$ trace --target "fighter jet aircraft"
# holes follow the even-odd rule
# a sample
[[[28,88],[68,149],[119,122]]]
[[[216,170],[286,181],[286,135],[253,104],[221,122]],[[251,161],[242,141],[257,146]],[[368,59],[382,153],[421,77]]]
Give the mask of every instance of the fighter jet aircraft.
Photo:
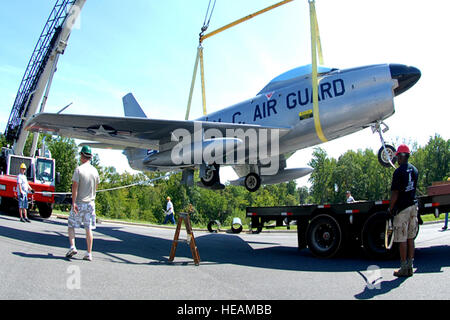
[[[369,127],[379,132],[383,144],[381,124],[395,112],[393,98],[412,87],[422,75],[417,68],[399,64],[379,64],[340,70],[321,66],[318,67],[318,108],[313,108],[311,75],[312,69],[311,65],[295,68],[278,76],[271,81],[255,96],[250,99],[194,120],[165,120],[148,118],[131,93],[123,97],[125,117],[98,116],[42,113],[34,115],[26,124],[26,129],[33,132],[49,132],[63,136],[90,141],[91,147],[123,149],[131,167],[137,170],[164,171],[183,170],[183,183],[192,184],[194,169],[200,169],[201,186],[217,189],[225,187],[220,183],[220,166],[231,165],[239,177],[231,184],[244,186],[251,192],[256,191],[263,184],[273,184],[297,179],[312,172],[312,168],[286,168],[286,159],[298,150],[323,143]]]

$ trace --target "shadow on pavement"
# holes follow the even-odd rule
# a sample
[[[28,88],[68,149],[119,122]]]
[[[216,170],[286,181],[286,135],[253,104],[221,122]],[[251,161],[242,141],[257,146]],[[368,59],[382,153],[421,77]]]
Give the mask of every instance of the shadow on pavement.
[[[202,261],[200,265],[223,264],[232,264],[253,267],[284,270],[301,271],[334,272],[351,272],[366,271],[369,265],[376,265],[382,268],[398,268],[398,260],[380,261],[367,259],[360,250],[342,257],[330,259],[320,259],[313,256],[309,250],[305,249],[300,251],[295,247],[280,246],[274,242],[272,247],[253,249],[248,243],[264,243],[259,241],[244,241],[239,235],[210,233],[196,236],[196,241]],[[141,234],[125,231],[126,227],[111,225],[98,225],[94,235],[94,252],[101,252],[113,263],[144,264],[156,266],[167,266],[172,240],[151,236],[151,229],[142,229]],[[22,225],[18,222],[17,228],[0,225],[0,236],[31,243],[66,249],[68,248],[66,221],[44,220],[31,223],[50,224],[62,228],[60,232],[53,230],[39,232],[21,229]],[[442,272],[442,267],[450,266],[449,244],[416,249],[415,273],[427,273]],[[184,243],[179,243],[174,264],[179,265],[192,264],[192,256],[188,245]],[[53,253],[46,254],[33,254],[16,252],[12,254],[28,258],[53,259],[66,259]],[[80,229],[77,233],[77,247],[79,251],[86,249],[84,230]],[[401,282],[391,281],[383,284],[384,290],[390,290],[401,284]],[[375,293],[371,292],[364,292],[358,295],[363,298]],[[142,259],[133,259],[137,257]]]

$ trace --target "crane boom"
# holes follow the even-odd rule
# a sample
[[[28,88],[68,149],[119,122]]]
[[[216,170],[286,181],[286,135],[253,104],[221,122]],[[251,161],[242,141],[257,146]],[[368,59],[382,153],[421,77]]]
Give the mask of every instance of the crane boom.
[[[46,218],[50,217],[55,201],[55,187],[59,180],[59,175],[56,171],[55,160],[45,151],[39,155],[34,155],[37,143],[37,133],[35,135],[29,157],[23,156],[23,152],[28,133],[23,127],[28,118],[35,114],[41,101],[40,113],[43,111],[59,57],[65,50],[72,29],[86,0],[57,0],[53,8],[36,45],[22,80],[4,133],[8,143],[13,143],[13,148],[2,147],[0,155],[0,210],[12,210],[17,213],[17,178],[21,164],[25,164],[27,178],[31,187],[36,193],[28,196],[31,208],[37,208],[41,217]]]
[[[23,155],[23,151],[28,134],[22,127],[24,122],[31,116],[36,113],[38,106],[46,87],[49,85],[49,81],[56,70],[56,65],[59,55],[64,53],[70,33],[81,10],[86,0],[57,0],[55,5],[52,10],[36,45],[23,77],[6,127],[5,134],[7,141],[14,143],[13,150],[14,154],[19,155]],[[40,107],[42,112],[44,104]]]

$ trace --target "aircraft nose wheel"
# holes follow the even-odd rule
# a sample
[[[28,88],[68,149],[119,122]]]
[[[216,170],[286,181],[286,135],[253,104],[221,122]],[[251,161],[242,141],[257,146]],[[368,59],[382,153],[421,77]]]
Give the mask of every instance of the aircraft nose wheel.
[[[390,129],[385,123],[381,121],[377,121],[377,122],[371,125],[373,133],[378,132],[379,136],[382,146],[378,152],[378,160],[381,165],[385,167],[393,167],[395,168],[394,164],[397,159],[395,155],[396,153],[396,149],[392,145],[386,144],[383,137],[383,133],[384,133]],[[384,126],[384,128],[381,127]]]
[[[396,149],[391,145],[386,144],[384,149],[383,145],[379,150],[378,153],[378,160],[381,165],[385,167],[391,167],[391,162],[394,164],[396,162],[396,158],[395,153],[396,155]]]

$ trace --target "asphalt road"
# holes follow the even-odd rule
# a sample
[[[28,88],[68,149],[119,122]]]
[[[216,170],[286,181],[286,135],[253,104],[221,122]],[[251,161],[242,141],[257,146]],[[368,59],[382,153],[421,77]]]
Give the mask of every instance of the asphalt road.
[[[202,261],[200,266],[194,266],[188,245],[180,242],[174,263],[167,262],[175,230],[104,223],[98,225],[94,233],[94,260],[90,262],[81,260],[86,248],[84,230],[77,230],[77,245],[79,253],[71,260],[64,258],[68,249],[67,230],[67,221],[54,218],[47,220],[34,220],[30,223],[20,223],[16,217],[0,214],[0,298],[5,299],[129,299],[235,300],[334,299],[356,300],[379,299],[448,299],[450,295],[450,231],[440,232],[441,224],[422,225],[416,244],[415,274],[412,278],[400,279],[393,276],[393,271],[398,268],[398,261],[380,261],[370,260],[360,253],[332,259],[320,259],[313,257],[309,250],[297,251],[296,234],[284,232],[253,234],[239,234],[194,232]],[[181,236],[185,238],[187,234],[182,229]]]

